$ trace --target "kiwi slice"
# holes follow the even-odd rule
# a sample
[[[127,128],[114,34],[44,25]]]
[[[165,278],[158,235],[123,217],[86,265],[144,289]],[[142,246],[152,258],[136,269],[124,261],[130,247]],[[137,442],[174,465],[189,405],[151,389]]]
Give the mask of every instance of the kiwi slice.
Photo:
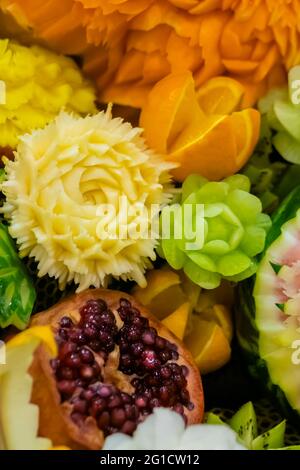
[[[217,414],[210,412],[206,414],[206,423],[215,425],[228,424],[237,434],[241,443],[251,450],[269,450],[273,449],[288,450],[300,450],[300,445],[295,445],[284,447],[285,434],[286,428],[286,421],[284,420],[269,430],[259,435],[258,434],[258,430],[256,413],[252,402],[248,402],[241,407],[226,424]]]

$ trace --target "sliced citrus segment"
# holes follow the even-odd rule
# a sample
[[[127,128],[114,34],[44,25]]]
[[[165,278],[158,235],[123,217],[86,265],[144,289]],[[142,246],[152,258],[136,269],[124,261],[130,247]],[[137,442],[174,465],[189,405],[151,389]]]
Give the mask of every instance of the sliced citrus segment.
[[[198,302],[197,301],[196,311],[200,313],[208,309],[212,308],[215,304],[220,304],[224,305],[230,309],[232,308],[234,301],[234,288],[230,282],[223,280],[218,288],[212,290],[206,291],[202,291],[201,295]]]
[[[252,153],[259,137],[260,120],[260,116],[259,112],[253,109],[250,109],[227,116],[217,116],[214,123],[204,132],[199,131],[199,134],[188,140],[183,132],[166,158],[181,165],[172,172],[177,180],[182,181],[190,174],[197,173],[211,180],[219,180],[235,173],[240,170]]]
[[[52,331],[50,327],[46,326],[35,326],[23,331],[17,335],[12,338],[7,344],[7,350],[12,350],[17,347],[25,345],[31,343],[37,343],[37,344],[41,342],[46,345],[53,356],[57,355],[57,345]]]
[[[170,315],[165,318],[162,322],[175,336],[182,340],[185,333],[190,311],[190,305],[187,301],[179,307]]]
[[[225,306],[220,304],[216,304],[211,308],[203,312],[202,315],[203,319],[210,321],[215,321],[222,329],[225,335],[229,342],[231,342],[233,335],[233,325],[231,311]]]
[[[140,121],[140,126],[144,128],[144,135],[149,146],[162,153],[167,153],[168,149],[173,143],[176,137],[188,126],[195,117],[199,116],[203,118],[203,115],[197,102],[194,81],[191,72],[182,73],[169,75],[156,84],[150,92],[146,103],[142,110]]]
[[[199,317],[194,319],[193,331],[185,338],[185,344],[191,352],[198,367],[201,373],[204,374],[215,371],[226,364],[229,360],[231,355],[231,350],[229,342],[220,326],[216,323],[204,320]]]
[[[134,288],[132,292],[136,299],[144,305],[149,305],[154,298],[161,293],[170,287],[176,285],[180,284],[180,279],[179,274],[169,269],[163,269],[161,270],[152,270],[147,273],[147,286],[144,288],[137,286]]]
[[[151,270],[147,275],[147,286],[144,288],[137,286],[133,289],[132,294],[139,302],[148,307],[151,312],[159,319],[161,320],[170,315],[175,311],[183,304],[187,302],[187,295],[181,287],[181,279],[179,274],[169,269]]]
[[[198,89],[197,94],[198,103],[203,111],[208,115],[215,114],[220,114],[222,115],[229,114],[240,109],[241,100],[245,92],[244,87],[237,81],[228,77],[215,77],[206,82],[203,86]]]

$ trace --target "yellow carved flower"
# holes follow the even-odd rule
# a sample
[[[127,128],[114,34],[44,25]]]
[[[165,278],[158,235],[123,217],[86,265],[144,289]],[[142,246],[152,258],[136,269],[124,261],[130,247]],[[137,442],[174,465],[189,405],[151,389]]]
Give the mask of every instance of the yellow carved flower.
[[[0,42],[0,80],[4,88],[0,108],[0,147],[10,147],[15,148],[18,142],[18,136],[36,128],[43,127],[57,115],[62,108],[80,114],[92,113],[96,111],[95,102],[95,91],[90,82],[83,78],[80,70],[72,59],[51,52],[38,46],[26,47],[3,38]]]
[[[155,259],[156,232],[148,239],[145,233],[145,217],[150,213],[152,205],[158,210],[169,201],[171,186],[168,171],[173,165],[166,163],[146,148],[140,136],[141,131],[118,118],[112,119],[109,110],[92,116],[81,118],[62,113],[44,129],[22,136],[17,149],[15,161],[6,161],[7,180],[0,186],[6,197],[3,212],[10,222],[9,231],[18,243],[21,256],[30,256],[36,259],[40,276],[48,274],[59,279],[60,287],[73,280],[79,285],[79,290],[92,286],[106,285],[110,275],[121,279],[132,279],[143,285],[145,281],[143,272],[150,264],[150,259]],[[136,227],[136,233],[130,231]]]

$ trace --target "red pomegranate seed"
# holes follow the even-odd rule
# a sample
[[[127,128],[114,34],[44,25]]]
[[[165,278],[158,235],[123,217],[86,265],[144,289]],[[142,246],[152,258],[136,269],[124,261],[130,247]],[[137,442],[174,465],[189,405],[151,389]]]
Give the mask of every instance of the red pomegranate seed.
[[[85,365],[81,367],[79,372],[82,379],[87,380],[94,378],[94,371],[92,367],[87,365]]]
[[[73,326],[73,322],[70,317],[65,316],[61,318],[60,322],[60,326],[63,328],[69,328]]]
[[[144,349],[144,347],[142,343],[135,343],[131,345],[131,351],[134,356],[140,356]]]
[[[154,329],[149,329],[145,331],[142,336],[142,342],[148,346],[151,346],[155,344],[156,337],[157,335]]]
[[[60,359],[63,359],[69,354],[76,351],[77,347],[76,344],[75,344],[71,342],[66,342],[60,347],[59,351],[59,355]]]
[[[159,396],[162,401],[162,402],[167,403],[170,397],[170,395],[169,390],[167,386],[161,386],[159,390]]]
[[[77,378],[77,372],[73,369],[70,368],[66,366],[63,367],[62,367],[58,370],[58,374],[61,379],[72,380],[76,378]]]
[[[84,334],[87,338],[92,339],[93,339],[97,338],[98,334],[98,330],[94,325],[90,323],[86,323],[84,326],[83,331]]]
[[[108,398],[112,393],[112,391],[110,387],[106,386],[102,386],[98,391],[99,396],[103,398]]]
[[[77,343],[78,344],[80,340],[80,335],[81,337],[82,331],[78,328],[72,328],[69,332],[69,339],[75,343]]]
[[[110,409],[118,407],[122,405],[122,400],[120,396],[116,395],[117,396],[111,396],[109,401],[108,404],[108,408],[110,408]]]
[[[131,403],[131,396],[126,393],[122,392],[121,392],[120,396],[124,405],[125,404]]]
[[[95,379],[97,377],[99,377],[101,378],[101,371],[99,366],[97,362],[94,362],[94,364],[92,366],[93,371]]]
[[[162,350],[165,349],[166,345],[166,340],[164,339],[165,338],[157,337],[155,341],[155,344],[157,348]]]
[[[87,403],[86,401],[81,399],[78,397],[77,397],[72,401],[73,407],[74,412],[77,412],[82,414],[86,414],[87,408]]]
[[[170,407],[183,416],[186,408],[190,409],[194,406],[190,401],[186,378],[189,370],[184,366],[179,366],[176,362],[179,356],[176,345],[159,336],[155,328],[150,327],[149,320],[141,315],[127,299],[121,299],[118,311],[124,323],[119,332],[116,323],[116,319],[105,302],[92,300],[86,303],[80,310],[81,318],[77,325],[67,316],[61,317],[58,340],[59,358],[51,361],[51,365],[58,380],[57,385],[63,400],[68,399],[73,407],[72,417],[74,422],[81,423],[89,415],[96,417],[99,428],[107,435],[119,431],[133,434],[138,422],[152,412],[153,408],[161,406]],[[119,370],[128,375],[135,374],[135,378],[130,381],[134,391],[133,395],[122,392],[115,386],[102,383],[101,369],[95,358],[94,351],[105,362],[117,344],[120,349],[120,357]]]
[[[160,366],[160,362],[157,358],[157,357],[156,353],[152,350],[147,350],[143,352],[141,357],[142,361],[142,365],[147,369],[154,369]]]
[[[134,432],[137,426],[137,424],[136,422],[127,420],[123,425],[120,431],[123,433],[130,435]]]
[[[58,381],[57,384],[58,390],[63,394],[67,395],[71,395],[74,393],[76,386],[75,382],[70,380],[61,380],[63,381]]]
[[[172,373],[170,369],[169,370],[168,366],[163,366],[160,370],[160,374],[163,380],[164,379],[169,379],[171,377]]]
[[[80,367],[81,363],[81,360],[78,354],[74,352],[69,354],[64,358],[64,364],[65,364],[69,367],[73,368],[77,368]]]
[[[172,355],[172,353],[171,352],[167,350],[164,350],[159,352],[159,357],[162,363],[165,363],[171,359]]]
[[[95,351],[96,352],[100,351],[101,347],[101,343],[100,341],[96,339],[91,339],[93,340],[90,340],[88,344],[91,350]]]
[[[106,409],[106,400],[102,398],[98,397],[94,399],[93,398],[92,403],[90,409],[92,416],[96,416]]]
[[[124,407],[125,413],[127,418],[131,419],[135,419],[136,413],[136,408],[135,406],[130,404],[126,404]]]
[[[82,362],[88,364],[90,364],[94,362],[94,355],[88,348],[84,347],[82,347],[79,351],[79,356]]]
[[[124,423],[126,419],[126,415],[124,409],[120,408],[116,408],[112,410],[111,417],[111,421],[112,425],[118,428],[120,428]]]
[[[110,425],[110,416],[109,412],[105,411],[100,415],[100,416],[98,420],[98,425],[100,429],[103,429]]]
[[[156,398],[154,398],[150,400],[150,404],[149,402],[151,408],[159,407],[161,405],[158,399]]]
[[[174,411],[182,415],[184,414],[184,409],[182,404],[181,403],[177,403],[173,408]]]
[[[69,338],[69,334],[67,329],[60,328],[58,332],[59,337],[64,340],[67,340]]]
[[[135,399],[135,403],[138,408],[146,408],[148,405],[148,399],[145,397],[139,397]]]
[[[95,392],[93,390],[89,389],[82,391],[81,395],[80,396],[86,400],[89,401],[95,396]]]

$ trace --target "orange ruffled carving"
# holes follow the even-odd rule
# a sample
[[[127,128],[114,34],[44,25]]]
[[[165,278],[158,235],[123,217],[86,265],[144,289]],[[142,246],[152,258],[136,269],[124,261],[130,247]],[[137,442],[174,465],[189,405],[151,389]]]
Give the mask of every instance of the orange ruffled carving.
[[[63,0],[25,0],[0,0],[3,10],[12,14],[18,22],[32,27],[37,35],[64,52],[69,49],[83,50],[82,38],[94,47],[85,56],[86,70],[97,78],[102,100],[141,107],[149,91],[156,82],[172,72],[192,71],[197,87],[213,76],[227,75],[240,81],[246,89],[245,106],[251,105],[273,85],[280,85],[285,79],[285,69],[299,63],[300,59],[300,8],[298,0]]]
[[[270,87],[280,85],[286,80],[285,69],[299,62],[300,20],[300,6],[297,0],[154,0],[137,1],[99,0],[91,2],[79,0],[81,4],[98,4],[93,14],[94,19],[97,11],[102,11],[102,27],[97,29],[93,20],[93,44],[106,42],[106,69],[104,73],[94,75],[97,80],[103,101],[115,101],[121,104],[142,107],[149,92],[155,83],[170,73],[175,73],[192,70],[197,88],[213,76],[227,75],[238,80],[245,88],[244,107],[252,106]],[[90,62],[99,53],[96,48],[86,61],[86,68],[90,67]],[[118,52],[110,37],[118,37],[120,42]],[[106,18],[106,31],[102,28]],[[117,52],[120,58],[116,60]]]
[[[3,26],[6,35],[20,36],[19,28],[25,28],[27,35],[25,38],[30,40],[35,39],[45,45],[47,45],[59,52],[66,54],[75,54],[82,53],[87,48],[86,33],[80,14],[80,8],[75,0],[0,0],[0,6],[2,10],[6,15],[1,20],[1,30]],[[15,20],[16,25],[9,23],[7,19],[7,14]]]

